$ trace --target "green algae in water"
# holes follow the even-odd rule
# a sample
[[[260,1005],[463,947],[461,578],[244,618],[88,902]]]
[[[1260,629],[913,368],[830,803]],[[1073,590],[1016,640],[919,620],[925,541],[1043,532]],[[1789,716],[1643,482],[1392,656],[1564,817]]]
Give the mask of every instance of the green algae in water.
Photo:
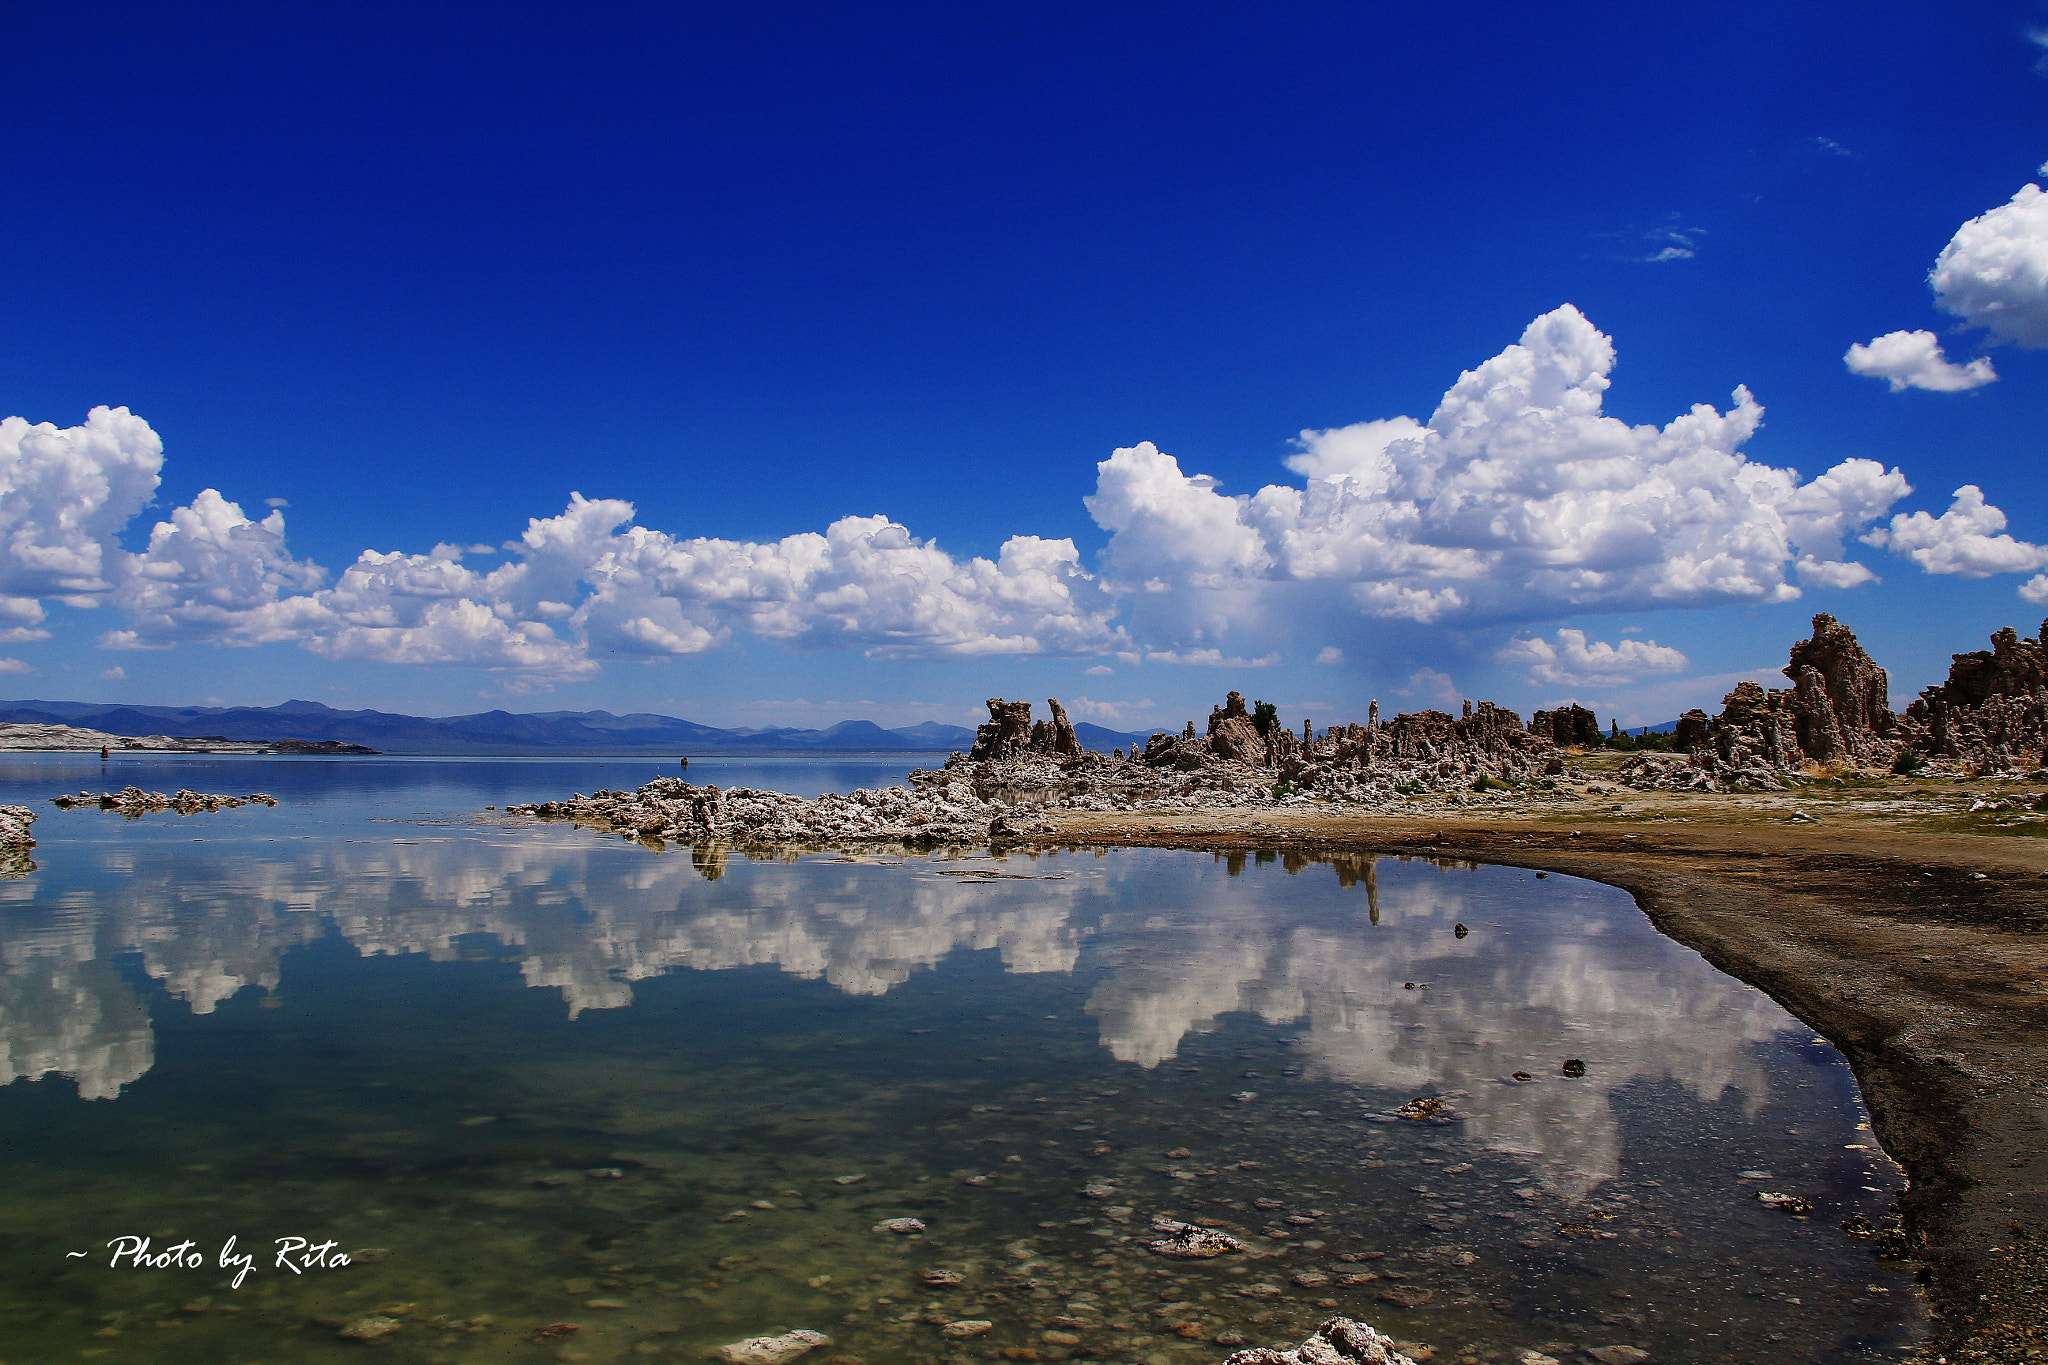
[[[568,832],[439,831],[407,844],[348,831],[295,842],[80,842],[7,895],[3,1033],[16,1083],[0,1095],[13,1192],[0,1222],[0,1307],[8,1360],[273,1362],[696,1358],[736,1338],[809,1327],[835,1339],[811,1358],[1217,1360],[1236,1342],[1290,1343],[1335,1311],[1455,1359],[1630,1343],[1660,1359],[1883,1359],[1918,1337],[1910,1279],[1837,1230],[1847,1215],[1883,1216],[1900,1180],[1871,1141],[1847,1066],[1774,1004],[1659,936],[1618,890],[1509,868],[1234,859],[1138,850],[989,859],[777,860],[642,850]],[[1159,1217],[1216,1226],[1247,1248],[1209,1261],[1169,1262],[1145,1249]],[[109,1268],[106,1242],[124,1235],[195,1244],[202,1268]],[[373,1255],[343,1269],[278,1270],[267,1250],[281,1236]],[[217,1261],[227,1237],[264,1254],[237,1289]],[[337,1335],[370,1317],[398,1325],[372,1341]],[[1810,1200],[1804,1219],[1763,1203],[1760,1191]],[[945,1323],[990,1321],[981,1336],[947,1338]],[[926,1225],[909,1236],[874,1229],[901,1217]]]

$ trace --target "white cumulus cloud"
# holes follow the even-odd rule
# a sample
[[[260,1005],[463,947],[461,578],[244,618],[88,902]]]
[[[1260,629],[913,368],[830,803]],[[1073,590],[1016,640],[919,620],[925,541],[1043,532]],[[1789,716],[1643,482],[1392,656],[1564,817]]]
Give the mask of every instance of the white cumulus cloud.
[[[1857,374],[1886,379],[1894,393],[1912,388],[1938,392],[1968,391],[1998,379],[1989,358],[1978,357],[1961,366],[1948,361],[1936,336],[1931,331],[1900,331],[1879,336],[1868,343],[1853,344],[1843,358],[1848,368]]]
[[[1980,488],[1972,483],[1955,490],[1951,507],[1938,518],[1922,511],[1894,516],[1888,528],[1874,530],[1862,537],[1867,543],[1884,546],[1908,558],[1928,573],[1980,578],[2000,573],[2026,572],[2048,566],[2048,549],[2002,534],[2008,521],[2001,509],[1987,504]]]
[[[1284,599],[1291,611],[1429,623],[1552,615],[1560,609],[1615,609],[1779,602],[1800,596],[1788,573],[1841,586],[1868,572],[1840,560],[1842,540],[1886,513],[1911,488],[1898,470],[1853,458],[1806,482],[1793,470],[1751,462],[1740,451],[1762,422],[1762,409],[1744,388],[1725,413],[1703,404],[1661,426],[1626,424],[1601,410],[1616,354],[1610,340],[1568,304],[1535,320],[1514,345],[1459,378],[1426,424],[1399,417],[1304,434],[1290,465],[1306,486],[1271,485],[1235,498],[1148,443],[1117,451],[1101,465],[1088,508],[1111,537],[1106,559],[1113,587],[1127,595],[1135,634],[1174,644],[1252,628]]]
[[[1583,630],[1559,629],[1555,644],[1536,636],[1513,640],[1495,656],[1501,662],[1525,668],[1531,683],[1565,686],[1608,686],[1631,682],[1644,673],[1675,672],[1687,666],[1686,656],[1676,648],[1661,646],[1652,641],[1627,639],[1617,644],[1589,640]]]
[[[2029,347],[2048,347],[2048,197],[2037,184],[2027,184],[2010,201],[1964,223],[1939,255],[1929,277],[1939,307],[1989,331],[1995,336]]]
[[[107,560],[118,552],[113,539],[155,494],[162,464],[162,443],[146,421],[123,408],[95,407],[83,425],[60,429],[47,422],[32,425],[20,417],[0,418],[0,594],[22,599],[61,598],[91,606],[110,586]]]

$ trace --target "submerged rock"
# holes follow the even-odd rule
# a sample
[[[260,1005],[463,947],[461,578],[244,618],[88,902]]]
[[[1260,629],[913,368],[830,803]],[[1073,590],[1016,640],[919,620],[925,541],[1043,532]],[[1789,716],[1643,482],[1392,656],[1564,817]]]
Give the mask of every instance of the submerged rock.
[[[900,1235],[910,1235],[924,1232],[927,1226],[918,1218],[902,1217],[880,1221],[871,1228],[871,1232],[886,1233]]]
[[[374,1340],[399,1330],[403,1324],[396,1319],[379,1314],[370,1314],[350,1321],[339,1329],[337,1335],[342,1338],[353,1340]]]
[[[944,1324],[941,1328],[941,1335],[953,1339],[965,1339],[979,1336],[991,1331],[994,1325],[993,1320],[960,1320]]]
[[[1151,1251],[1164,1257],[1183,1260],[1206,1259],[1244,1250],[1244,1244],[1234,1237],[1216,1230],[1167,1219],[1156,1219],[1151,1230],[1160,1237],[1146,1244]]]
[[[1290,1350],[1255,1348],[1237,1351],[1225,1359],[1224,1365],[1415,1365],[1411,1358],[1399,1352],[1393,1339],[1379,1334],[1369,1325],[1348,1318],[1338,1317],[1327,1320],[1298,1346]]]
[[[1582,1348],[1585,1354],[1600,1365],[1640,1365],[1649,1359],[1650,1353],[1646,1350],[1629,1344],[1616,1344],[1607,1346]]]
[[[809,1330],[796,1330],[777,1336],[766,1336],[750,1338],[716,1348],[712,1356],[728,1365],[784,1365],[817,1347],[832,1344],[830,1337],[823,1333]]]

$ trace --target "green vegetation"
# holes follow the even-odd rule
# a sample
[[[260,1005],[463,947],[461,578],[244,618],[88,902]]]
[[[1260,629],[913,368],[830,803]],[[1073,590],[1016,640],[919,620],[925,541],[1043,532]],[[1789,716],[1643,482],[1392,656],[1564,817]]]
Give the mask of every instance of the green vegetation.
[[[1253,706],[1253,723],[1259,734],[1264,738],[1270,739],[1278,723],[1277,705],[1264,701],[1254,701]]]
[[[1920,755],[1911,749],[1902,748],[1895,753],[1891,768],[1892,772],[1897,775],[1908,776],[1916,775],[1923,761]]]
[[[1610,736],[1601,741],[1604,747],[1625,752],[1640,752],[1647,751],[1669,753],[1678,751],[1673,734],[1669,732],[1646,732],[1636,735],[1623,734],[1618,737]]]

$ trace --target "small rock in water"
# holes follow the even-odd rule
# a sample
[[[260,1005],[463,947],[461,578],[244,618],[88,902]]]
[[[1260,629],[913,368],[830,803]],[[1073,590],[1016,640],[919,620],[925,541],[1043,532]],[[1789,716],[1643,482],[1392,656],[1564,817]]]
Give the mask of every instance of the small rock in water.
[[[1562,1074],[1571,1078],[1582,1078],[1586,1073],[1586,1066],[1582,1059],[1572,1058],[1565,1061],[1561,1068]]]
[[[1251,1091],[1235,1092],[1231,1097],[1234,1100],[1241,1103],[1247,1103],[1257,1099],[1257,1092]]]
[[[1805,1217],[1811,1213],[1812,1205],[1809,1200],[1798,1196],[1766,1191],[1756,1191],[1755,1198],[1768,1207],[1776,1208],[1797,1217]]]
[[[1557,1358],[1532,1349],[1524,1349],[1516,1353],[1517,1365],[1561,1365]]]
[[[990,1320],[958,1320],[941,1326],[941,1335],[954,1339],[964,1339],[980,1336],[992,1330],[994,1323]]]
[[[1255,1348],[1238,1351],[1226,1358],[1224,1365],[1334,1365],[1338,1361],[1350,1365],[1417,1365],[1415,1359],[1400,1352],[1392,1339],[1379,1334],[1369,1325],[1341,1316],[1324,1321],[1314,1333],[1294,1349]],[[1217,1338],[1219,1344],[1235,1344]]]
[[[880,1221],[870,1230],[879,1233],[889,1233],[899,1235],[910,1235],[925,1232],[926,1226],[920,1219],[904,1217]]]
[[[399,1330],[403,1325],[396,1319],[379,1314],[370,1314],[350,1321],[340,1328],[337,1335],[345,1339],[358,1340],[373,1340]]]
[[[1304,1288],[1320,1288],[1329,1285],[1334,1277],[1321,1270],[1308,1269],[1295,1273],[1291,1278],[1292,1284]]]
[[[1191,1150],[1185,1147],[1178,1147],[1165,1153],[1167,1159],[1183,1159],[1190,1158],[1193,1154]]]
[[[614,1167],[592,1168],[584,1172],[589,1179],[622,1179],[625,1173],[622,1169]]]
[[[1049,1344],[1065,1346],[1079,1345],[1083,1339],[1078,1335],[1064,1330],[1053,1329],[1041,1333],[1041,1339]]]
[[[1639,1365],[1649,1359],[1650,1352],[1632,1345],[1618,1344],[1601,1347],[1583,1348],[1585,1355],[1602,1365]]]
[[[1083,1187],[1080,1192],[1085,1197],[1093,1199],[1107,1199],[1113,1197],[1117,1192],[1117,1187],[1113,1185],[1104,1183],[1092,1183]]]
[[[1244,1250],[1243,1243],[1226,1233],[1168,1219],[1156,1219],[1151,1230],[1160,1235],[1160,1239],[1146,1243],[1151,1251],[1166,1258],[1183,1260],[1206,1259]]]
[[[782,1365],[819,1346],[833,1344],[827,1335],[815,1331],[797,1330],[779,1336],[750,1338],[719,1347],[712,1354],[727,1365]]]
[[[1404,1309],[1412,1309],[1430,1302],[1434,1296],[1433,1290],[1409,1285],[1397,1285],[1381,1291],[1377,1297],[1382,1301]]]
[[[527,1340],[535,1342],[544,1342],[557,1340],[573,1335],[581,1330],[580,1324],[563,1322],[536,1327],[527,1334]]]
[[[860,1182],[867,1177],[863,1174],[853,1174],[840,1176],[831,1178],[834,1183],[844,1186]]]
[[[937,1288],[953,1287],[964,1283],[965,1277],[963,1273],[955,1270],[939,1268],[922,1271],[920,1278],[925,1285]]]
[[[1468,936],[1469,932],[1469,928],[1461,922],[1454,925],[1454,933],[1457,938],[1462,939]]]

